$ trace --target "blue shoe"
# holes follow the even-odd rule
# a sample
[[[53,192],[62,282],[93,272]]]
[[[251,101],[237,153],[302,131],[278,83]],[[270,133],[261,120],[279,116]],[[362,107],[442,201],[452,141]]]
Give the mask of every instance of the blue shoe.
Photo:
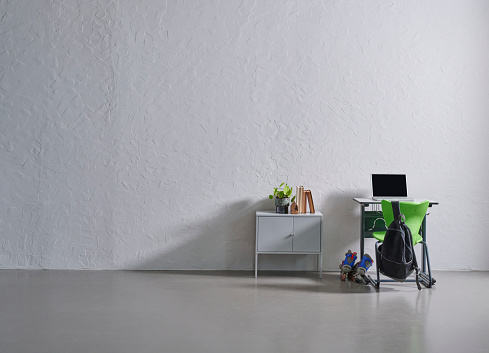
[[[357,254],[356,252],[352,253],[351,250],[347,250],[349,251],[344,255],[346,256],[345,259],[340,266],[342,273],[349,273],[354,265],[355,261],[357,258]]]
[[[358,264],[356,271],[362,276],[364,276],[373,263],[373,261],[371,257],[367,254],[366,253]]]

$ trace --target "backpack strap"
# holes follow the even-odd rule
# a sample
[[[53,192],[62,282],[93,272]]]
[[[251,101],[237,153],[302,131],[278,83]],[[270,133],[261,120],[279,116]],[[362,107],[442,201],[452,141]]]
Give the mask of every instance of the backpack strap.
[[[397,220],[402,221],[400,209],[400,205],[399,201],[391,201],[393,211],[394,219],[395,220]],[[413,257],[413,264],[416,274],[416,282],[418,290],[421,290],[421,286],[419,282],[419,274],[420,270],[417,263],[416,256],[414,249],[414,247],[412,247]],[[411,244],[412,246],[412,242],[411,240]],[[407,233],[410,234],[410,233],[411,232]]]
[[[421,286],[419,280],[420,268],[419,268],[417,263],[416,254],[413,246],[413,265],[415,270],[416,276],[416,282],[418,290],[421,290]]]
[[[401,220],[400,204],[399,201],[391,201],[394,218],[394,220]]]

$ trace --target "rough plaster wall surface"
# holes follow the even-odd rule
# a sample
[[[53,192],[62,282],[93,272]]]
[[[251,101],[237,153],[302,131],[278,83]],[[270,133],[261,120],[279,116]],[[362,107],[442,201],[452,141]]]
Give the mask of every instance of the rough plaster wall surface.
[[[0,261],[0,268],[63,269],[253,269],[255,240],[255,210],[274,209],[267,195],[282,181],[311,188],[317,209],[324,214],[323,235],[324,269],[336,269],[346,249],[358,250],[360,208],[351,199],[370,196],[370,172],[407,173],[411,195],[440,201],[440,205],[430,210],[428,230],[432,266],[437,269],[466,269],[489,270],[488,201],[487,174],[489,70],[489,2],[482,0],[454,1],[233,1],[0,1]],[[314,269],[313,256],[262,256],[260,269]],[[367,242],[366,251],[373,251],[373,242]]]

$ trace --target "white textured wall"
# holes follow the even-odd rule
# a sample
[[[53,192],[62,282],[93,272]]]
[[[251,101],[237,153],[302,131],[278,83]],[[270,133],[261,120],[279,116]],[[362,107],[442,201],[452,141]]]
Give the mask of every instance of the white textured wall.
[[[489,127],[489,2],[484,0],[390,1],[203,1],[72,1],[0,1],[0,268],[188,269],[252,269],[254,257],[255,209],[274,209],[267,197],[273,186],[286,179],[293,186],[301,184],[312,190],[318,210],[324,213],[324,269],[336,269],[348,247],[358,251],[359,208],[351,198],[369,195],[371,172],[407,172],[411,194],[440,201],[440,206],[431,210],[428,226],[433,266],[438,269],[489,269],[488,137]],[[269,257],[263,257],[261,268],[311,268],[314,264],[309,257]]]

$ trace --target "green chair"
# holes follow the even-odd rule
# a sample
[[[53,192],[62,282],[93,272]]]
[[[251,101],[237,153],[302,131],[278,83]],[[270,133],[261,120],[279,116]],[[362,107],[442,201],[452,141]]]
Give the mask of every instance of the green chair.
[[[428,249],[426,242],[423,238],[422,234],[422,227],[429,205],[429,201],[424,201],[422,202],[400,202],[400,209],[405,218],[406,225],[410,228],[413,238],[413,245],[419,243],[423,244],[424,257],[422,261],[423,267],[424,269],[425,258],[428,268],[428,274],[423,272],[419,275],[422,282],[426,287],[430,288],[435,282],[431,275],[431,269],[429,260]],[[381,202],[383,216],[387,228],[394,219],[391,201],[383,200]],[[380,232],[373,232],[373,237],[377,239],[376,248],[376,254],[379,245],[383,242],[385,235],[385,231]],[[376,286],[380,287],[380,279],[379,270],[377,266],[377,281]]]

